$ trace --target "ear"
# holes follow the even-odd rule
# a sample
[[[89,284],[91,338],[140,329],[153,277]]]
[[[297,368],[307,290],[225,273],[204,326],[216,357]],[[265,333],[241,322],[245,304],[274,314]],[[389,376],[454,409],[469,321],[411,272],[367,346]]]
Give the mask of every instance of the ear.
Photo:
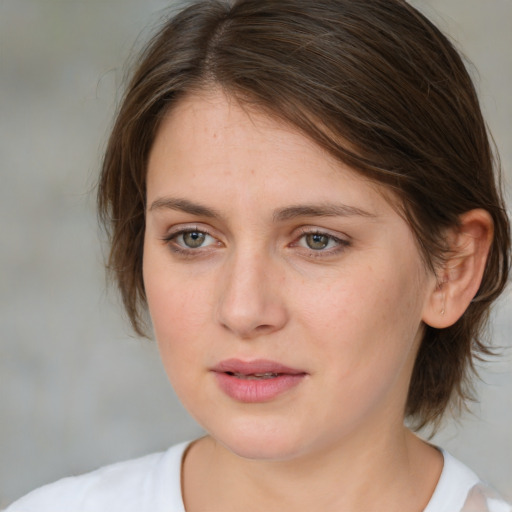
[[[463,314],[478,291],[483,275],[493,236],[493,222],[489,213],[482,209],[474,209],[460,216],[459,225],[448,231],[446,238],[448,246],[447,258],[437,273],[437,282],[426,303],[423,314],[423,321],[429,326],[441,329],[453,325]]]

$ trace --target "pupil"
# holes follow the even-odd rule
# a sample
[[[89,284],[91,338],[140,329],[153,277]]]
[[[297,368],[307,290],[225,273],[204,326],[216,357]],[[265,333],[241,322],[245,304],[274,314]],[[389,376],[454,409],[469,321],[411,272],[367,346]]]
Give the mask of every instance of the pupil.
[[[183,235],[183,239],[185,244],[189,247],[194,248],[200,247],[204,241],[205,239],[205,235],[204,233],[196,232],[188,232]]]
[[[315,250],[319,250],[323,249],[327,246],[329,241],[329,237],[325,235],[317,234],[311,234],[306,236],[306,242],[309,248]]]

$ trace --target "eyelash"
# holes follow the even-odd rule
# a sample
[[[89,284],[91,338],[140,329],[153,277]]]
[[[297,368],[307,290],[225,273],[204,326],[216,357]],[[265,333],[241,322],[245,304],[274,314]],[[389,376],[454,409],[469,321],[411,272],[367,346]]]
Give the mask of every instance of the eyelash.
[[[318,230],[312,230],[302,229],[300,235],[289,245],[292,247],[299,247],[307,252],[309,256],[314,258],[331,256],[341,252],[351,245],[350,241],[334,236],[326,232]],[[204,247],[200,246],[196,248],[186,248],[176,242],[176,239],[181,236],[192,233],[197,233],[215,238],[209,231],[203,228],[193,227],[178,230],[162,238],[171,251],[184,257],[194,257],[199,256],[208,246]],[[299,245],[301,240],[308,236],[314,236],[316,235],[328,238],[328,243],[333,242],[337,245],[327,249],[312,249]]]

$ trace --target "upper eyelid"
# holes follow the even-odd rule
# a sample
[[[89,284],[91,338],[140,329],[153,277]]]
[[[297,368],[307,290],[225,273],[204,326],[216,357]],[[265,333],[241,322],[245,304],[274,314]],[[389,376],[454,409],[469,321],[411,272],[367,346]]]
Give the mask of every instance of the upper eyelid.
[[[347,235],[343,233],[337,232],[339,231],[334,232],[330,229],[311,226],[311,227],[307,226],[303,226],[299,228],[299,232],[298,237],[306,235],[315,234],[324,235],[337,240],[349,242],[348,241],[352,238]]]
[[[214,235],[212,230],[206,227],[201,226],[195,223],[188,225],[179,225],[169,228],[163,238],[165,239],[169,239],[175,236],[185,233],[194,232],[194,231],[206,234],[215,238],[218,238]]]

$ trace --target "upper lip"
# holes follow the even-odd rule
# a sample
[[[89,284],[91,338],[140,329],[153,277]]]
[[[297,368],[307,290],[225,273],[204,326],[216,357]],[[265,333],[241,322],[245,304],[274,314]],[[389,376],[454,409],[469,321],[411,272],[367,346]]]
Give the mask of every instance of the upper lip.
[[[244,361],[237,359],[229,359],[222,361],[212,368],[212,371],[223,373],[233,373],[245,375],[262,374],[267,373],[296,375],[305,374],[303,370],[292,368],[271,360],[260,359],[248,361]]]

